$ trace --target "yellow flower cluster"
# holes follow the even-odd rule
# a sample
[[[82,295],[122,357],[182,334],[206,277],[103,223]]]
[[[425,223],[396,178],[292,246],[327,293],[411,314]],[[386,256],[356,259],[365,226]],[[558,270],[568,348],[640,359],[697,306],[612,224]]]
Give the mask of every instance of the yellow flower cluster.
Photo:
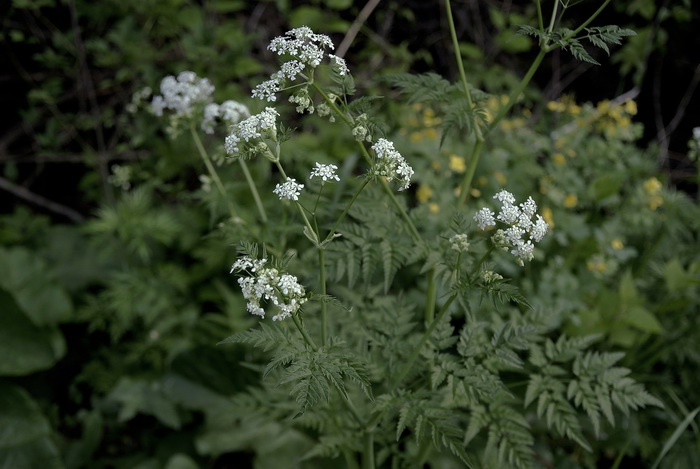
[[[661,194],[662,185],[658,179],[653,177],[646,180],[643,184],[643,188],[647,195],[647,204],[651,210],[655,210],[663,204],[663,198]]]
[[[547,109],[553,112],[561,113],[566,114],[573,116],[577,116],[581,114],[582,108],[576,103],[572,97],[568,95],[564,95],[560,100],[556,101],[551,101],[547,103]]]
[[[412,105],[412,109],[417,115],[412,116],[407,119],[407,125],[412,129],[409,134],[409,140],[413,143],[417,143],[426,140],[436,140],[440,137],[437,128],[442,122],[441,118],[435,115],[434,110],[419,103]]]

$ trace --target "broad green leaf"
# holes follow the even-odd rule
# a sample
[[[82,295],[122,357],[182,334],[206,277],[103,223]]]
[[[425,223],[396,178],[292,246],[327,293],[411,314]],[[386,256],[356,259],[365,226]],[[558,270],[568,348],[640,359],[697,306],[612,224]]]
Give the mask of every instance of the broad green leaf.
[[[23,312],[10,294],[0,288],[0,350],[0,376],[20,376],[49,368],[65,354],[65,343],[62,335],[58,329],[53,327],[37,327]]]
[[[5,382],[0,382],[0,469],[38,468],[43,469],[65,469],[59,453],[51,437],[51,427],[37,405],[28,393],[21,388]]]
[[[591,184],[588,191],[590,196],[597,201],[601,201],[619,192],[624,179],[623,175],[614,173],[612,174],[606,174],[595,179]]]
[[[680,262],[676,257],[664,264],[663,274],[668,290],[673,293],[679,292],[689,285],[688,276]]]
[[[47,266],[40,258],[26,248],[0,249],[0,286],[12,294],[18,303],[36,326],[53,325],[70,320],[73,314],[71,300],[65,291],[57,285],[47,272]]]
[[[166,394],[161,383],[127,378],[122,378],[109,395],[107,399],[118,402],[122,405],[119,415],[119,421],[128,421],[138,414],[145,414],[154,416],[162,423],[168,427],[176,429],[180,428],[180,419],[174,404]]]
[[[642,330],[654,333],[663,333],[663,327],[653,313],[640,306],[631,306],[626,312],[624,319],[626,323]]]

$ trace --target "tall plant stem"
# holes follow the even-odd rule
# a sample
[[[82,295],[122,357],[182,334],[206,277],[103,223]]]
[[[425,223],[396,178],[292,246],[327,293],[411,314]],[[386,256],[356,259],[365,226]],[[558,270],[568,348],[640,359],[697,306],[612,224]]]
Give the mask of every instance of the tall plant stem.
[[[335,234],[338,226],[345,217],[356,200],[357,198],[370,181],[369,177],[365,179],[362,184],[355,193],[350,201],[346,206],[344,210],[335,223],[327,236],[322,243],[324,243],[330,240]]]
[[[191,124],[190,129],[194,141],[200,155],[205,164],[206,167],[219,192],[226,202],[229,211],[232,218],[237,219],[238,215],[233,205],[230,201],[216,170],[213,165],[205,149],[197,132]]]
[[[325,264],[324,247],[320,246],[318,247],[319,269],[319,273],[320,293],[325,296],[327,292]],[[321,342],[322,346],[325,346],[327,342],[328,332],[327,309],[326,301],[321,301]]]
[[[259,213],[263,222],[263,223],[267,224],[268,220],[265,209],[263,205],[255,184],[251,176],[250,172],[246,163],[244,160],[239,158],[238,160],[248,185],[250,189],[252,194]]]
[[[470,192],[473,179],[485,141],[484,139],[475,142],[464,176],[460,185],[460,192],[457,206],[459,207],[463,205],[466,201]]]
[[[452,14],[450,0],[445,0],[445,4],[448,21],[453,47],[458,68],[468,106],[470,110],[473,109],[473,103],[461,56],[458,39],[456,34],[456,30]],[[481,129],[478,124],[474,125],[477,141],[482,141],[483,137]]]
[[[365,444],[363,457],[362,462],[362,469],[375,469],[374,444],[374,432],[366,432],[365,437]]]
[[[295,325],[302,336],[304,340],[314,351],[318,351],[318,348],[315,343],[306,330],[301,322],[297,314],[292,314],[291,316]]]
[[[318,245],[319,239],[319,235],[311,224],[301,204],[297,201],[294,202],[297,207],[299,212],[303,219],[304,223],[306,226],[306,234],[309,239],[316,245]],[[285,180],[289,179],[287,175],[279,161],[278,157],[274,162],[284,179]]]

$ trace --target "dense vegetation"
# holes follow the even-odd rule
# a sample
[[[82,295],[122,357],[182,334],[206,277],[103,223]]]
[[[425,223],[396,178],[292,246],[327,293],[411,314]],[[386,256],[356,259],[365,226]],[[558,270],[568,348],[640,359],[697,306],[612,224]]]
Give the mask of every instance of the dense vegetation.
[[[0,468],[71,468],[388,467],[699,467],[700,333],[695,325],[700,307],[700,210],[697,199],[698,122],[691,121],[699,70],[676,46],[697,16],[688,2],[624,1],[608,6],[580,35],[570,34],[605,1],[533,2],[518,7],[490,1],[452,3],[453,20],[442,2],[385,2],[374,9],[343,0],[298,2],[89,1],[15,0],[5,7],[1,35],[14,71],[3,94],[10,107],[2,121],[0,247]],[[244,134],[243,124],[200,126],[204,100],[196,116],[153,112],[153,97],[165,92],[161,79],[188,70],[209,80],[212,103],[236,100],[256,115],[271,105],[279,112],[277,127],[232,150],[225,137]],[[271,103],[251,98],[251,91],[277,72],[280,59],[267,43],[302,25],[331,37],[351,74],[333,59]],[[549,232],[536,236],[535,254],[501,252],[479,210],[498,209],[505,189],[522,203],[530,196]],[[280,304],[297,299],[304,304],[283,322],[251,315],[251,297],[238,278],[257,278],[269,266],[250,268],[264,255],[274,271],[295,274],[277,287]],[[663,56],[672,57],[681,73],[672,86],[656,67]],[[410,186],[400,192],[407,167],[381,167],[382,158],[411,165]],[[294,177],[308,192],[286,192]],[[452,24],[460,58],[453,56]]]

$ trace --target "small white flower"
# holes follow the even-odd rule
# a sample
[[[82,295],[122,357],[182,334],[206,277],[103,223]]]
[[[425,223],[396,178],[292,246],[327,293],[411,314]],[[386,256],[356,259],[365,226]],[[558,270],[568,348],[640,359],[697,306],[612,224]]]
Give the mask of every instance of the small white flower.
[[[406,190],[410,185],[410,179],[415,172],[399,152],[395,150],[393,142],[383,138],[381,138],[371,147],[377,156],[377,160],[373,169],[375,173],[380,176],[384,176],[390,181],[394,179],[399,179],[402,184],[398,191]]]
[[[271,79],[259,84],[253,89],[252,93],[252,97],[255,98],[267,100],[269,102],[273,102],[277,100],[276,93],[280,91],[280,82],[278,78],[271,78]]]
[[[236,271],[244,275],[238,281],[244,298],[247,302],[246,310],[252,314],[265,318],[265,310],[261,305],[261,301],[271,302],[280,312],[271,318],[275,321],[282,320],[296,313],[307,300],[304,287],[299,284],[295,276],[285,273],[280,274],[277,269],[266,266],[267,260],[263,259],[258,260],[245,256],[235,261],[230,272]]]
[[[549,226],[540,215],[536,214],[537,206],[534,200],[530,197],[519,206],[515,205],[515,198],[510,192],[502,190],[493,197],[501,202],[501,209],[495,219],[493,212],[487,208],[481,208],[474,217],[482,231],[487,225],[495,225],[498,220],[510,226],[504,230],[498,229],[491,239],[496,247],[506,250],[513,248],[509,251],[518,258],[519,264],[534,259],[534,242],[539,242],[547,232]],[[529,239],[523,240],[524,235],[529,235]]]
[[[475,214],[474,219],[477,223],[480,229],[484,230],[488,226],[495,226],[496,224],[493,211],[488,208],[482,208]]]
[[[165,77],[161,82],[161,95],[153,97],[151,107],[155,115],[161,116],[166,108],[174,111],[177,116],[186,115],[190,115],[195,104],[200,103],[207,103],[211,101],[211,96],[214,91],[214,86],[205,78],[199,79],[194,72],[184,71],[179,74],[177,78],[170,76]]]
[[[224,121],[230,125],[238,124],[242,119],[250,117],[250,112],[247,107],[243,104],[233,100],[228,100],[219,105],[219,115]]]
[[[262,138],[274,138],[276,135],[276,118],[280,115],[274,108],[268,107],[265,110],[258,114],[251,116],[235,125],[233,127],[230,135],[226,137],[224,145],[227,154],[241,153],[241,149],[239,144],[242,140],[249,144],[254,140]],[[264,142],[260,142],[265,146]]]
[[[350,73],[345,60],[342,58],[332,54],[329,54],[329,58],[331,62],[331,66],[335,68],[340,76],[344,76]]]
[[[449,240],[451,244],[451,249],[458,252],[467,252],[470,245],[468,241],[468,236],[465,234],[454,234]]]
[[[322,184],[329,180],[340,181],[339,177],[336,172],[338,168],[335,164],[322,164],[318,163],[315,163],[316,167],[312,171],[309,178],[318,177],[322,178]]]
[[[493,196],[493,198],[499,200],[501,203],[511,205],[515,203],[515,199],[513,195],[509,192],[505,190],[503,190]]]
[[[215,119],[219,116],[220,108],[218,104],[214,103],[210,103],[205,106],[204,111],[204,115],[203,119],[201,123],[201,127],[204,132],[208,134],[214,134]]]
[[[289,178],[282,184],[277,184],[275,189],[272,191],[278,196],[280,200],[292,200],[297,201],[301,191],[305,185],[297,183],[295,179]]]

